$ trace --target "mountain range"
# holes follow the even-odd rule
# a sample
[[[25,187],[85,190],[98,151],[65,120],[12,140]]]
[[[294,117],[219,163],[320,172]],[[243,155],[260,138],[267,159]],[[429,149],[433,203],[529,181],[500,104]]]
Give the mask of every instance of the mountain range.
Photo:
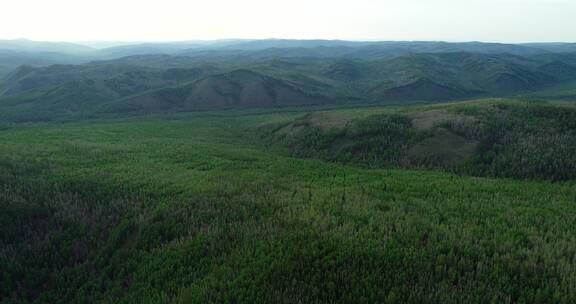
[[[103,113],[145,113],[163,111],[185,111],[238,108],[273,107],[350,103],[373,104],[424,101],[431,102],[486,97],[529,96],[543,91],[564,99],[571,99],[572,95],[559,93],[556,88],[571,92],[576,79],[576,44],[564,43],[514,44],[470,42],[464,43],[430,42],[373,42],[318,40],[231,40],[166,43],[146,43],[123,45],[100,49],[69,43],[46,43],[24,40],[0,41],[0,71],[4,76],[0,83],[0,107],[3,119],[26,120],[46,120],[56,116],[97,115]]]

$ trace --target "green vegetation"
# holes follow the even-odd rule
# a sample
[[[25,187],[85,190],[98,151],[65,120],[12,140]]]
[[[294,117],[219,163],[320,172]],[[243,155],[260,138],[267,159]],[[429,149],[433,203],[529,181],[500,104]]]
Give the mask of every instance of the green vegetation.
[[[576,179],[576,107],[570,104],[560,105],[542,102],[506,102],[497,100],[422,107],[398,108],[374,114],[369,109],[354,119],[345,113],[336,114],[316,113],[290,121],[259,127],[258,134],[269,144],[287,147],[296,157],[314,157],[344,163],[355,163],[374,168],[383,167],[436,168],[478,176],[563,180]]]
[[[467,52],[447,48],[444,52],[423,48],[418,51],[380,52],[369,46],[358,47],[357,52],[372,54],[370,50],[381,55],[361,56],[282,56],[301,49],[229,50],[223,53],[216,51],[178,56],[159,54],[139,55],[75,65],[53,65],[45,67],[23,66],[13,71],[0,84],[0,119],[8,121],[47,121],[57,119],[75,119],[121,113],[128,115],[221,109],[272,108],[301,105],[305,106],[323,104],[339,105],[394,104],[412,103],[416,101],[436,102],[490,97],[535,96],[568,100],[572,98],[576,71],[576,54],[527,52],[517,56],[505,53],[483,52],[481,46],[470,45]]]
[[[575,99],[576,57],[573,44],[508,44],[421,42],[376,42],[273,40],[140,44],[97,50],[75,44],[0,40],[0,81],[0,303],[576,303],[576,108],[574,104],[533,101],[539,99]],[[447,104],[430,104],[444,101],[515,96],[526,100],[489,99]]]
[[[550,87],[539,91],[533,92],[529,94],[525,94],[524,97],[528,99],[550,99],[561,100],[572,101],[576,99],[576,82],[567,82]]]
[[[560,161],[574,160],[565,153],[574,130],[573,107],[495,101],[432,107],[347,109],[308,114],[300,112],[271,113],[221,112],[10,127],[0,130],[0,275],[0,303],[223,303],[352,303],[572,303],[576,301],[576,214],[574,181],[559,182],[480,178],[444,172],[388,168],[376,169],[291,157],[282,149],[272,151],[254,140],[254,132],[275,124],[287,138],[307,131],[321,139],[352,131],[360,152],[349,160],[380,153],[385,161],[396,161],[416,146],[415,154],[421,156],[438,145],[450,147],[468,163],[480,166],[469,146],[484,147],[485,131],[494,130],[494,160],[481,168],[499,170],[498,162],[510,162],[508,154],[526,148],[520,138],[509,149],[495,150],[495,144],[521,135],[540,150],[554,142]],[[347,140],[334,143],[336,151],[346,151]],[[324,151],[306,134],[314,153]],[[495,120],[489,119],[496,110],[501,115]],[[556,136],[542,143],[531,138],[545,139]]]

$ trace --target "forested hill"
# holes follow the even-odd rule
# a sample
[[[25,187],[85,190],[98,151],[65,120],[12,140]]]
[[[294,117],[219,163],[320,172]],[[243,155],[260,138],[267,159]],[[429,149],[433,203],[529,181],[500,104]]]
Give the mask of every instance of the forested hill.
[[[451,105],[354,108],[308,113],[305,107],[297,111],[218,111],[18,126],[0,129],[0,303],[459,303],[575,303],[576,243],[576,217],[574,167],[575,110],[573,105],[485,100]],[[484,178],[501,175],[515,178]]]
[[[576,52],[554,52],[530,48],[525,52],[499,53],[485,50],[490,46],[482,44],[466,44],[466,48],[454,48],[458,45],[440,44],[445,48],[431,48],[425,44],[407,44],[394,54],[366,56],[317,56],[313,54],[299,54],[302,48],[229,49],[197,50],[191,53],[138,55],[80,64],[63,64],[43,66],[24,65],[11,71],[0,83],[0,119],[7,121],[43,121],[64,118],[98,117],[104,114],[138,115],[144,113],[233,108],[276,107],[318,104],[397,104],[419,102],[434,102],[487,97],[533,96],[571,100],[576,96],[572,90],[576,81]],[[374,46],[357,46],[353,47],[367,51]],[[323,52],[330,52],[330,46],[319,46]],[[506,51],[501,44],[499,50]],[[309,52],[315,48],[304,48]]]
[[[317,158],[347,164],[352,163],[371,168],[414,168],[437,169],[475,176],[519,178],[523,179],[576,180],[576,106],[569,104],[532,103],[498,100],[482,100],[473,102],[434,106],[399,108],[382,112],[369,109],[350,111],[315,112],[290,121],[260,126],[254,131],[258,138],[269,145],[287,148],[293,156]]]

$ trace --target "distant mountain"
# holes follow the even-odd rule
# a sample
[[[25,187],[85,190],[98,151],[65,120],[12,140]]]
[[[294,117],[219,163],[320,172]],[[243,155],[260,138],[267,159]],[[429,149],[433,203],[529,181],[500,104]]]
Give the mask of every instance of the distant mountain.
[[[47,52],[52,53],[75,54],[86,53],[95,51],[95,49],[84,45],[77,44],[65,42],[45,42],[35,41],[24,39],[17,39],[15,40],[0,40],[0,50],[9,50],[25,52]]]
[[[232,56],[261,59],[266,58],[292,58],[303,57],[326,58],[373,59],[389,58],[414,53],[436,53],[459,52],[469,52],[485,54],[498,54],[531,55],[547,53],[548,51],[542,49],[519,45],[475,42],[463,43],[431,42],[361,42],[318,40],[264,40],[260,41],[250,41],[234,44],[212,49],[200,48],[195,48],[181,51],[177,54],[196,57],[216,56],[227,57]]]
[[[470,97],[478,94],[478,92],[472,91],[468,91],[439,84],[427,79],[419,79],[411,83],[385,90],[380,96],[382,98],[386,100],[399,101],[423,100],[430,101],[453,100]]]
[[[0,82],[9,73],[21,65],[44,66],[54,64],[75,64],[84,63],[96,57],[96,50],[86,46],[71,43],[59,42],[40,42],[22,39],[16,40],[0,40]]]
[[[330,47],[358,47],[371,45],[376,42],[360,41],[330,40],[315,39],[309,40],[287,39],[265,39],[262,40],[233,41],[221,47],[222,49],[237,50],[259,50],[275,48],[307,48]]]
[[[574,66],[565,62],[559,61],[553,61],[542,65],[538,67],[539,71],[546,73],[559,79],[573,79],[576,74],[576,66]]]
[[[209,43],[201,42],[154,44],[113,48],[95,52],[96,57],[71,55],[60,53],[34,53],[0,50],[0,74],[2,70],[2,57],[13,63],[4,69],[6,76],[0,82],[0,116],[7,117],[17,113],[20,118],[40,113],[46,118],[54,114],[71,115],[75,113],[120,112],[188,111],[210,109],[270,107],[332,103],[391,103],[421,101],[439,101],[483,97],[526,96],[542,91],[548,96],[559,96],[563,99],[570,99],[572,86],[576,81],[576,53],[544,51],[541,46],[486,43],[404,42],[360,42],[317,40],[278,40],[244,41],[229,40]],[[107,59],[111,51],[144,49],[159,53],[154,48],[170,49],[174,54],[143,54]],[[563,94],[548,93],[554,88],[562,88]]]
[[[135,81],[142,83],[144,80],[152,78],[157,79],[159,76],[152,76],[152,71],[146,70],[145,68],[115,65],[100,66],[90,65],[53,65],[46,67],[42,67],[22,66],[10,74],[5,80],[3,85],[4,89],[2,94],[5,96],[13,96],[28,91],[44,91],[54,87],[82,81],[94,82],[101,80],[109,80],[124,76],[136,77]],[[143,77],[146,73],[148,77]]]
[[[235,70],[230,72],[207,77],[186,85],[162,89],[117,102],[112,107],[116,112],[123,109],[133,111],[153,111],[180,110],[188,111],[199,110],[241,108],[264,108],[288,106],[316,105],[328,102],[326,98],[307,93],[291,84],[284,81],[247,70]]]
[[[96,60],[111,60],[131,56],[153,56],[166,55],[193,58],[198,61],[207,59],[216,60],[265,60],[299,58],[379,60],[411,54],[426,53],[451,53],[462,52],[482,54],[507,54],[521,56],[576,53],[576,44],[563,43],[531,44],[512,44],[476,42],[450,43],[438,41],[355,41],[333,40],[300,40],[278,39],[252,40],[229,39],[227,40],[135,43],[119,42],[82,44],[61,42],[42,42],[20,39],[18,40],[0,40],[0,79],[4,75],[22,64],[36,66],[51,64],[74,64]]]
[[[332,40],[298,40],[278,39],[256,40],[236,40],[194,41],[147,43],[129,43],[113,42],[111,47],[97,48],[74,43],[58,42],[40,42],[21,39],[19,40],[0,40],[0,50],[9,50],[23,52],[46,52],[89,56],[94,59],[112,59],[126,56],[160,54],[175,55],[198,56],[216,55],[229,56],[233,55],[257,58],[286,57],[308,57],[329,58],[342,57],[362,59],[374,59],[395,56],[410,53],[472,52],[489,54],[504,53],[519,55],[530,55],[551,52],[565,52],[576,51],[572,44],[526,44],[522,45],[495,43],[469,42],[463,43],[453,43],[430,41],[354,41]]]
[[[548,52],[557,53],[567,53],[576,52],[576,43],[530,43],[526,44],[521,44],[521,46],[524,46],[529,47],[535,49],[543,50]]]
[[[458,53],[409,54],[389,59],[365,61],[359,60],[337,61],[323,68],[321,73],[323,77],[329,78],[333,82],[340,82],[344,85],[335,85],[337,95],[342,95],[344,90],[349,91],[354,90],[353,96],[362,96],[366,99],[378,101],[401,100],[445,100],[459,98],[479,96],[496,96],[512,94],[526,90],[535,90],[566,79],[575,79],[576,73],[571,72],[568,63],[560,76],[557,71],[552,71],[552,66],[548,69],[540,69],[539,65],[545,63],[521,57],[505,55],[479,54],[458,52]]]
[[[238,43],[242,43],[244,40],[232,40],[196,41],[191,41],[147,43],[139,43],[119,45],[101,49],[100,54],[105,58],[117,58],[126,56],[160,54],[169,54],[176,55],[192,49],[211,49],[220,48]]]
[[[0,107],[6,111],[6,115],[20,117],[49,119],[51,117],[66,115],[76,115],[80,113],[93,113],[99,107],[105,103],[158,88],[169,86],[198,79],[204,76],[207,72],[200,68],[176,68],[158,69],[120,65],[87,64],[83,65],[54,65],[47,67],[39,67],[23,66],[11,73],[0,86]]]
[[[26,52],[11,50],[0,50],[0,83],[3,79],[8,74],[20,66],[24,65],[35,66],[46,66],[54,64],[80,64],[88,61],[88,59],[81,56],[60,53],[42,52]]]

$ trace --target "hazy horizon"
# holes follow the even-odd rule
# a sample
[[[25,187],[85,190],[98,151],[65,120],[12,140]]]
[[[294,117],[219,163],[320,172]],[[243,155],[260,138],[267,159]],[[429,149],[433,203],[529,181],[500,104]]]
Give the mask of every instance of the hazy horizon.
[[[425,1],[421,0],[401,0],[382,1],[360,0],[353,2],[319,0],[312,3],[301,0],[296,0],[289,3],[259,0],[235,1],[217,0],[209,2],[194,2],[179,0],[167,0],[162,2],[126,0],[120,3],[112,0],[90,1],[57,0],[50,1],[21,0],[4,2],[4,11],[10,13],[0,17],[0,39],[24,38],[37,41],[97,42],[164,42],[231,39],[316,39],[370,41],[442,41],[453,42],[474,41],[512,43],[545,42],[567,42],[576,41],[576,34],[571,29],[576,28],[576,2],[565,0],[483,0],[460,1],[452,0]]]
[[[563,44],[569,44],[576,43],[576,41],[528,41],[510,42],[504,41],[470,40],[417,40],[399,39],[395,40],[377,39],[339,39],[311,38],[278,38],[274,37],[266,38],[220,38],[200,40],[195,39],[175,40],[38,40],[25,37],[11,38],[6,38],[0,37],[0,41],[26,41],[44,43],[68,43],[89,46],[95,48],[104,48],[116,46],[127,45],[155,43],[177,44],[194,43],[210,45],[214,43],[228,41],[252,41],[275,40],[326,41],[367,42],[433,42],[456,43],[487,43],[510,44],[552,44],[556,43]]]

